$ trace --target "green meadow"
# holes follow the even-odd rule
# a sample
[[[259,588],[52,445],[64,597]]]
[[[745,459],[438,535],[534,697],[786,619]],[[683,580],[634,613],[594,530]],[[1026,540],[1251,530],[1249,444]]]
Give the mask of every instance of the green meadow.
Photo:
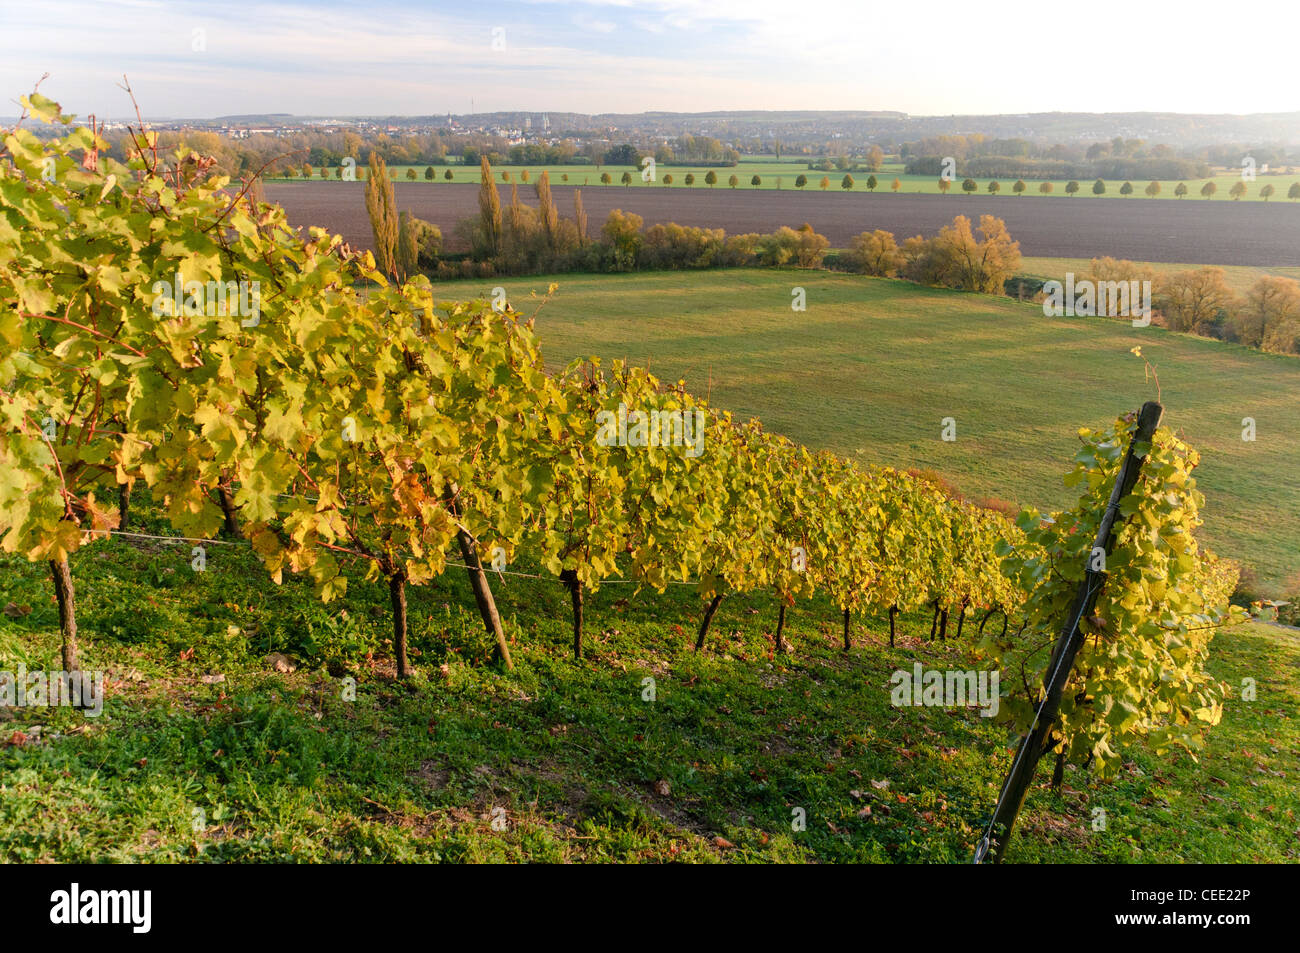
[[[809,170],[806,160],[756,156],[746,157],[735,167],[657,166],[655,182],[642,182],[641,170],[623,166],[581,164],[524,166],[505,163],[492,165],[499,183],[503,172],[510,176],[509,181],[525,185],[534,182],[546,170],[553,185],[600,186],[602,174],[610,175],[612,188],[711,188],[704,181],[709,170],[718,174],[715,189],[727,189],[730,176],[736,175],[738,190],[769,189],[794,190],[798,175],[808,176],[804,191],[821,191],[821,179],[828,178],[827,192],[841,191],[844,172]],[[1214,181],[1218,191],[1210,201],[1234,201],[1227,193],[1240,178],[1239,172],[1222,172],[1211,177],[1185,180],[1190,193],[1181,200],[1174,195],[1179,180],[1160,180],[1161,191],[1157,198],[1185,201],[1207,201],[1199,193],[1206,181]],[[876,193],[889,194],[894,178],[900,179],[900,193],[940,194],[937,176],[905,175],[902,163],[886,163],[877,175]],[[1300,180],[1300,172],[1288,175],[1258,175],[1240,201],[1265,201],[1259,194],[1265,184],[1273,184],[1275,192],[1269,201],[1286,203],[1289,187]],[[434,185],[451,183],[478,184],[479,166],[435,165]],[[1144,192],[1149,180],[1133,180],[1134,192],[1130,197],[1120,195],[1122,180],[1106,180],[1105,198],[1146,198]],[[1040,196],[1041,180],[1026,180],[1027,190],[1019,197],[1011,192],[1015,178],[999,179],[1000,195],[1010,198]],[[425,182],[425,165],[389,165],[390,175],[397,181],[407,181],[407,170],[415,171],[416,181]],[[867,191],[868,171],[851,172],[854,192]],[[1081,180],[1077,199],[1093,199],[1093,179]],[[1065,196],[1067,180],[1052,180],[1052,196]],[[959,175],[951,185],[949,194],[961,195],[964,176]],[[988,195],[989,178],[977,178],[977,194]],[[623,186],[621,178],[626,171],[632,175],[632,184]],[[334,167],[326,169],[328,181],[336,181]],[[695,176],[694,184],[688,187],[684,181],[688,173]],[[320,168],[313,169],[313,180],[320,179]],[[762,180],[759,186],[751,185],[755,174]],[[452,172],[452,180],[444,178],[448,169]],[[665,182],[665,175],[672,175],[672,183]]]
[[[935,469],[969,496],[1052,509],[1071,500],[1061,480],[1079,428],[1098,426],[1158,395],[1166,408],[1165,421],[1202,453],[1199,480],[1206,497],[1203,537],[1213,548],[1254,568],[1265,585],[1278,588],[1300,567],[1300,482],[1289,477],[1300,458],[1300,359],[1109,319],[1045,318],[1040,307],[1004,298],[921,287],[908,282],[814,271],[745,269],[689,273],[541,277],[440,283],[447,298],[486,295],[499,282],[522,312],[533,313],[549,366],[591,355],[645,363],[663,380],[685,379],[690,388],[739,415],[754,416],[793,439],[874,463]],[[955,417],[957,440],[941,440],[941,421]],[[792,311],[792,288],[806,289],[806,311]],[[1155,368],[1158,385],[1130,349],[1138,347]],[[543,295],[552,280],[559,288],[543,307],[529,295]],[[1243,418],[1255,421],[1256,440],[1243,440]]]

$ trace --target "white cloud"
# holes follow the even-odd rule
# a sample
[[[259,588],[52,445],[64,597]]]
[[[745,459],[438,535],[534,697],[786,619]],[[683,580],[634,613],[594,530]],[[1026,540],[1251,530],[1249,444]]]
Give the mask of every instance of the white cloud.
[[[617,28],[616,24],[608,20],[603,20],[583,14],[576,14],[571,19],[574,25],[586,31],[608,34],[614,32]]]
[[[76,113],[124,114],[127,102],[113,85],[126,72],[151,114],[200,115],[253,111],[412,113],[465,111],[515,108],[596,111],[752,109],[900,109],[916,113],[1141,110],[1256,112],[1293,109],[1288,3],[1272,0],[1251,7],[1251,29],[1226,40],[1214,22],[1192,11],[1177,14],[1120,0],[1099,0],[1085,9],[1045,7],[1029,0],[1010,0],[986,9],[954,4],[878,5],[836,0],[805,7],[777,0],[530,0],[503,22],[463,2],[331,6],[286,0],[233,11],[215,0],[76,0],[39,4],[0,0],[0,97],[21,95],[47,69],[53,74],[45,89]],[[505,26],[507,50],[491,51],[492,26]],[[191,51],[191,29],[206,28],[207,51]]]

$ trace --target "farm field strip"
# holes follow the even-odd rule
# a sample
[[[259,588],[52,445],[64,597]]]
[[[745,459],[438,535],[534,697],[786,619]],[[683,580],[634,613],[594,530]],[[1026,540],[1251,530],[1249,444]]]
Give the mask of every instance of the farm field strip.
[[[607,187],[600,181],[603,173],[611,177],[608,187],[622,188],[621,177],[627,171],[633,178],[633,187],[658,188],[686,188],[685,176],[695,176],[694,189],[707,189],[704,179],[710,170],[719,177],[715,189],[727,188],[730,176],[738,177],[737,190],[796,191],[795,181],[800,174],[808,177],[804,192],[819,192],[822,177],[829,180],[826,192],[840,192],[845,171],[810,170],[804,161],[743,159],[737,166],[657,166],[655,182],[643,182],[641,169],[625,166],[580,164],[530,165],[492,163],[500,184],[503,170],[521,185],[531,184],[546,170],[554,186]],[[1228,191],[1242,178],[1239,172],[1225,172],[1206,177],[1182,180],[1156,180],[1161,186],[1157,199],[1187,202],[1204,201],[1199,191],[1210,180],[1218,186],[1212,201],[1277,203],[1286,204],[1289,187],[1300,180],[1300,171],[1290,174],[1258,174],[1254,181],[1246,181],[1247,193],[1239,201],[1231,198]],[[851,171],[854,192],[868,192],[867,178],[874,173],[878,183],[875,192],[889,193],[894,179],[900,179],[900,193],[939,195],[938,176],[905,174],[900,164],[888,162],[880,172]],[[450,183],[479,184],[479,166],[433,165],[436,185],[449,184],[444,173],[452,171]],[[1064,197],[1068,179],[1025,179],[1027,187],[1022,197]],[[1107,191],[1099,197],[1131,202],[1146,198],[1144,191],[1151,179],[1131,179],[1135,194],[1123,197],[1119,191],[1125,179],[1105,179]],[[394,180],[406,181],[407,170],[415,170],[418,183],[425,184],[426,164],[394,164],[387,166]],[[1081,187],[1077,198],[1099,198],[1090,192],[1095,178],[1077,179]],[[1011,198],[1016,177],[997,177],[1003,195]],[[990,177],[972,177],[980,194],[986,194]],[[951,187],[952,194],[960,194],[965,176],[958,174]],[[1174,195],[1180,181],[1190,190],[1184,199]],[[1271,183],[1275,191],[1270,199],[1260,197],[1261,189]],[[1044,181],[1052,183],[1052,192],[1046,196],[1038,190]],[[342,184],[330,166],[327,181]],[[302,179],[277,176],[272,181],[294,182]],[[319,179],[320,167],[313,167],[313,180]],[[530,178],[526,184],[519,176],[526,170]],[[758,186],[751,184],[755,174],[762,180]],[[664,175],[672,175],[672,184],[665,184]]]
[[[583,190],[583,198],[593,234],[615,207],[638,214],[649,224],[673,222],[684,225],[725,228],[728,233],[767,232],[808,222],[835,247],[846,247],[853,236],[865,230],[886,229],[901,239],[920,233],[931,236],[960,213],[976,221],[982,213],[1002,217],[1026,256],[1083,259],[1108,255],[1135,260],[1258,266],[1300,266],[1300,209],[1281,203],[1238,204],[1230,201],[1164,202],[1149,199],[1109,202],[1060,197],[1028,204],[1009,196],[930,195],[765,191],[753,195],[742,189],[696,187],[692,188],[634,186]],[[270,182],[265,189],[270,200],[282,204],[295,226],[320,225],[338,232],[355,247],[369,247],[373,238],[364,205],[363,183],[310,182]],[[398,207],[439,226],[449,241],[456,222],[477,214],[477,186],[402,182],[395,185]],[[561,214],[571,215],[573,186],[552,186]],[[537,200],[531,185],[519,188],[520,201],[535,206]],[[498,183],[503,202],[509,201],[509,187]]]

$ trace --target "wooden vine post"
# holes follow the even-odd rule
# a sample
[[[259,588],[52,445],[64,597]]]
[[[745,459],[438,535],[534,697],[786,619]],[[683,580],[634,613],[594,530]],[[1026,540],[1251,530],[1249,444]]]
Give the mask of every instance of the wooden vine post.
[[[1079,585],[1068,617],[1060,633],[1044,673],[1044,697],[1039,706],[1030,732],[1022,737],[995,809],[989,833],[977,847],[973,862],[981,863],[990,852],[993,862],[1002,860],[1016,820],[1026,797],[1040,759],[1051,747],[1047,740],[1060,706],[1063,690],[1070,676],[1075,658],[1085,639],[1079,627],[1080,620],[1091,615],[1106,577],[1105,571],[1095,569],[1090,555],[1084,578]],[[1144,458],[1135,455],[1138,443],[1149,444],[1162,416],[1163,408],[1158,402],[1146,402],[1140,410],[1137,426],[1123,461],[1107,507],[1101,519],[1092,553],[1102,550],[1109,556],[1114,544],[1114,530],[1121,500],[1130,493],[1139,476]]]
[[[475,601],[486,630],[495,640],[495,652],[498,659],[510,670],[514,667],[508,643],[488,580],[480,559],[475,541],[463,526],[458,527],[457,540]],[[452,483],[449,510],[458,523],[463,515],[459,499],[460,488]]]
[[[474,541],[464,529],[459,529],[457,535],[458,542],[476,603],[488,634],[494,637],[496,655],[508,670],[514,667],[508,644],[494,599]]]

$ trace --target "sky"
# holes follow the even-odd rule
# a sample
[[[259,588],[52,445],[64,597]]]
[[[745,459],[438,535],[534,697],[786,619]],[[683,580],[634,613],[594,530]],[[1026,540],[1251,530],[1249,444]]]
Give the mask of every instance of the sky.
[[[917,115],[1045,112],[1049,111],[1250,113],[1300,110],[1293,52],[1300,11],[1293,0],[1262,0],[1247,7],[1192,7],[1149,0],[1096,0],[1083,6],[1012,0],[989,4],[939,1],[881,4],[858,0],[829,0],[807,5],[784,0],[463,0],[458,3],[337,0],[259,3],[225,0],[0,0],[0,115],[48,71],[42,91],[79,116],[126,117],[131,103],[119,85],[126,74],[145,115],[153,118],[275,113],[318,116],[463,114],[474,111],[611,112],[795,109],[895,110]]]

